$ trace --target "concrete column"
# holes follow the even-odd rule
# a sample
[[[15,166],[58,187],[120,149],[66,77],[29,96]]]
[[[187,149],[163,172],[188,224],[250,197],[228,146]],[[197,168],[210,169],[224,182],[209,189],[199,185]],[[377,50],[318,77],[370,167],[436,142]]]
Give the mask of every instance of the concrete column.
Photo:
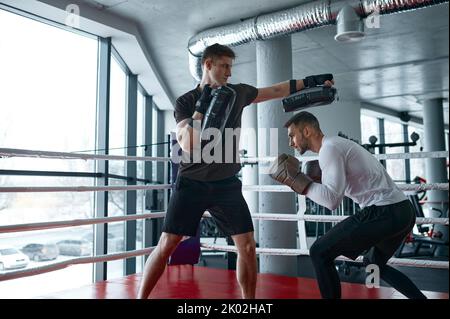
[[[257,79],[257,86],[260,88],[291,79],[292,75],[292,55],[291,36],[287,36],[265,41],[260,41],[256,43]],[[287,129],[282,127],[292,114],[283,112],[280,100],[273,100],[263,103],[259,103],[257,107],[258,133],[258,156],[276,156],[281,153],[295,154],[288,144]],[[296,248],[297,222],[260,221],[259,232],[259,241],[260,247],[269,248]],[[259,213],[275,213],[296,214],[296,195],[293,193],[259,192]],[[291,276],[297,276],[297,257],[260,255],[260,272],[280,274]],[[267,173],[267,167],[259,163],[258,168],[260,185],[276,184]],[[269,128],[276,128],[277,136],[271,133]],[[278,148],[272,149],[278,142]]]
[[[255,103],[244,108],[242,119],[241,149],[245,149],[247,157],[258,157],[257,148],[257,106]],[[258,185],[258,165],[245,165],[242,169],[242,181],[243,185]],[[258,213],[258,193],[253,191],[244,191],[243,194],[251,213]],[[255,219],[253,221],[255,231],[254,235],[256,243],[259,243],[259,220]]]
[[[445,150],[445,138],[443,114],[443,98],[424,100],[423,103],[424,142],[424,149],[426,152],[435,151],[440,151]],[[427,183],[447,183],[448,179],[446,167],[446,159],[442,158],[431,158],[425,160],[426,166],[426,175]],[[441,217],[448,217],[448,191],[427,191],[427,197],[430,202],[428,206],[441,210],[443,213]],[[440,231],[444,236],[441,238],[448,241],[448,226],[440,225],[435,225],[435,232]],[[448,256],[448,247],[438,247],[435,253],[438,256]],[[431,209],[431,216],[437,217],[439,213],[435,214]]]

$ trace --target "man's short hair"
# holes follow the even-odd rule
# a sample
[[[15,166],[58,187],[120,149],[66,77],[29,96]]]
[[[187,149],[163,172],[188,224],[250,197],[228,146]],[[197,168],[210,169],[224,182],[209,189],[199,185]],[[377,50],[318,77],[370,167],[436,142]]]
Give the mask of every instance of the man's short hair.
[[[307,124],[318,130],[320,130],[320,125],[316,117],[312,114],[308,112],[304,111],[301,112],[296,114],[287,121],[284,125],[284,127],[288,128],[292,123],[296,126],[302,125],[303,127],[306,123]]]
[[[201,63],[203,64],[206,60],[206,59],[211,58],[214,60],[223,56],[229,57],[233,59],[235,58],[235,54],[233,50],[227,46],[216,43],[212,45],[207,47],[204,51],[202,57]]]

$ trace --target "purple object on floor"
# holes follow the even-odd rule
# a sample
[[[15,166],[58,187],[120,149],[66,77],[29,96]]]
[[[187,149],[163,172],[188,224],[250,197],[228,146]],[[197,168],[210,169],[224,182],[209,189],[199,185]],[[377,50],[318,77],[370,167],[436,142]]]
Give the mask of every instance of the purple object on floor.
[[[168,265],[176,265],[189,264],[193,265],[199,263],[200,251],[200,238],[199,233],[195,237],[191,237],[179,243],[173,254],[171,255],[168,261]]]

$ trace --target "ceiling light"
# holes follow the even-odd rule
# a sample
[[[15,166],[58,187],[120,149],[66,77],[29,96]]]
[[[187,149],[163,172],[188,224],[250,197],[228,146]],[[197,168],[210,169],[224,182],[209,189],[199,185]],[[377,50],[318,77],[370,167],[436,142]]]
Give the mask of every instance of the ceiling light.
[[[337,23],[337,32],[334,39],[339,42],[354,42],[362,40],[365,37],[363,20],[357,15],[354,9],[350,5],[346,4],[339,12],[336,19]]]

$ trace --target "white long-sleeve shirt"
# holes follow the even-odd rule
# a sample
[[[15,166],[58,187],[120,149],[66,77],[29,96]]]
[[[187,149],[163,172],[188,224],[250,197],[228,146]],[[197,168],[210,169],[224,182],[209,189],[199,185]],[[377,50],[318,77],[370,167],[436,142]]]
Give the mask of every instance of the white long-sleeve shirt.
[[[362,208],[373,205],[379,206],[396,203],[407,199],[404,194],[395,184],[379,161],[371,154],[361,146],[350,140],[340,137],[329,137],[325,136],[322,141],[322,145],[319,152],[319,164],[322,171],[322,183],[312,183],[308,189],[306,196],[318,204],[332,210],[337,208],[341,202],[344,196],[349,197]]]

